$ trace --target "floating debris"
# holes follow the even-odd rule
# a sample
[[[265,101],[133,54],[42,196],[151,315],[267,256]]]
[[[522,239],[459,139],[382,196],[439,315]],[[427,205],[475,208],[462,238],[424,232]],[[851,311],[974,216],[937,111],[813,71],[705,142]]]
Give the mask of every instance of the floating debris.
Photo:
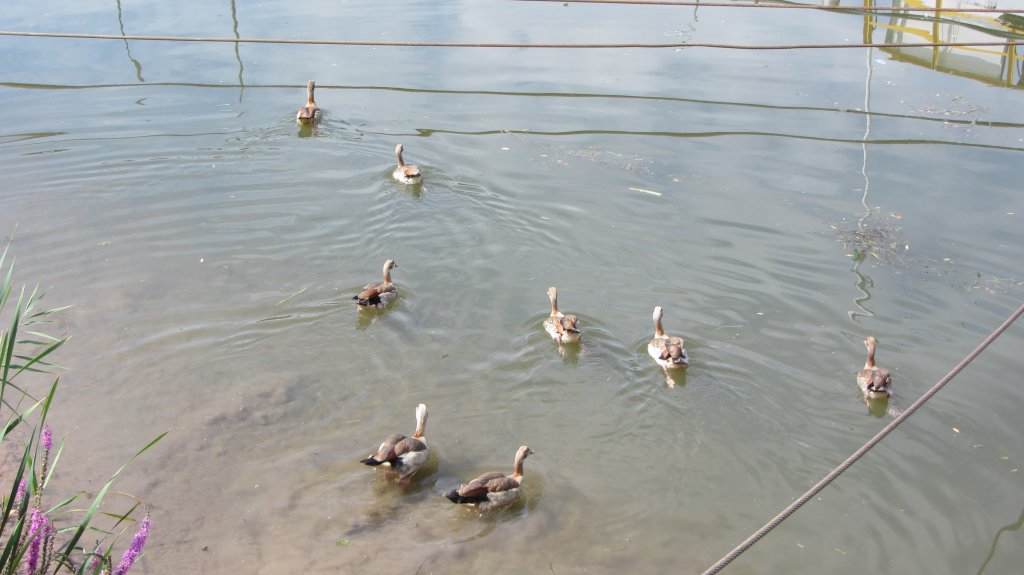
[[[569,164],[569,159],[582,159],[596,164],[600,164],[634,173],[651,174],[654,160],[636,155],[628,155],[597,148],[592,146],[581,149],[570,148],[560,145],[532,144],[546,149],[546,153],[538,154],[541,161],[550,162],[562,166]]]
[[[1024,281],[1013,278],[1002,278],[994,276],[985,276],[978,272],[974,272],[974,281],[966,284],[966,291],[977,290],[981,290],[993,295],[998,294],[1017,294],[1024,293]]]
[[[639,188],[633,187],[627,188],[632,191],[644,193],[655,196],[660,197],[662,196],[662,193],[655,191]]]
[[[280,305],[286,302],[300,294],[306,291],[306,287],[301,288],[301,289],[285,298],[277,303],[276,305]]]
[[[903,217],[897,218],[892,216],[886,217],[881,216],[877,210],[872,210],[870,214],[858,220],[856,224],[845,222],[830,226],[838,232],[839,240],[843,242],[846,248],[852,250],[851,257],[856,261],[861,261],[870,256],[881,262],[902,267],[906,265],[906,259],[904,255],[909,249],[909,244],[902,239],[901,233],[901,227],[895,223]]]

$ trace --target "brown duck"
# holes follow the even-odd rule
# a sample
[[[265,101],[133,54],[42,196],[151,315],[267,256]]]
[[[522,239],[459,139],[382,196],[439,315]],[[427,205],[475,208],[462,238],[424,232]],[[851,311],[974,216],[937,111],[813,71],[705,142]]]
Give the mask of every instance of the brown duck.
[[[547,292],[551,305],[551,311],[549,317],[544,320],[544,324],[545,331],[558,343],[560,350],[563,343],[579,343],[581,336],[581,332],[578,326],[578,321],[576,316],[571,314],[567,315],[558,310],[557,301],[557,291],[556,287],[549,287]]]
[[[677,336],[669,336],[665,334],[661,322],[663,311],[661,306],[656,306],[652,315],[655,327],[655,335],[647,346],[649,354],[663,369],[670,386],[675,384],[669,375],[668,369],[688,366],[688,356],[684,346],[684,338]]]
[[[471,481],[445,494],[448,499],[455,503],[475,506],[481,511],[513,503],[521,497],[521,486],[523,478],[523,463],[527,456],[535,452],[524,444],[518,450],[515,457],[513,473],[509,475],[499,472],[491,472],[480,475]]]
[[[427,417],[427,409],[425,404],[419,404],[416,409],[416,428],[412,438],[402,434],[396,434],[389,437],[382,443],[376,453],[360,462],[370,466],[386,465],[399,474],[400,479],[406,479],[426,464],[429,458],[429,447],[424,433]]]
[[[299,124],[305,125],[314,123],[318,121],[320,117],[320,111],[314,99],[314,95],[315,85],[314,81],[310,80],[307,85],[307,101],[306,105],[300,108],[297,113],[296,119]]]
[[[421,183],[422,179],[422,175],[418,166],[411,164],[404,164],[403,155],[404,148],[402,144],[398,144],[395,149],[395,153],[397,161],[397,166],[393,172],[393,178],[398,181],[405,184],[414,184]]]
[[[362,308],[374,307],[379,309],[385,307],[397,297],[397,288],[391,281],[390,270],[398,267],[394,260],[388,259],[385,263],[383,269],[383,281],[379,283],[375,283],[367,284],[360,293],[352,298],[356,301],[358,306]]]
[[[891,378],[888,370],[877,366],[874,358],[876,347],[876,340],[872,335],[863,340],[867,350],[867,355],[864,367],[857,374],[857,383],[866,399],[876,399],[888,397],[892,395],[890,388],[891,384]]]

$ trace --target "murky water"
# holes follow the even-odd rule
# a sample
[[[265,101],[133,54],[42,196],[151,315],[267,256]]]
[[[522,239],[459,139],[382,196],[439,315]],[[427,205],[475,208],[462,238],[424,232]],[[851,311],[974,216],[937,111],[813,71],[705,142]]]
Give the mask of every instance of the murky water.
[[[917,66],[878,48],[796,52],[359,48],[25,39],[0,37],[0,167],[5,175],[0,230],[13,233],[20,280],[48,286],[51,305],[71,304],[56,428],[68,434],[58,484],[94,489],[135,450],[169,427],[168,438],[129,467],[117,485],[151,504],[155,528],[140,569],[144,573],[421,572],[699,572],[744,539],[887,423],[860,402],[853,375],[864,363],[863,336],[879,337],[878,361],[894,373],[893,408],[907,407],[1018,306],[1023,296],[1020,166],[1024,144],[1023,92]],[[1008,573],[1024,559],[1021,542],[1020,326],[1016,326],[901,429],[730,568],[735,573],[826,572]],[[314,19],[284,1],[254,5],[81,2],[46,6],[16,1],[0,18],[3,29],[104,33],[434,41],[832,43],[863,39],[863,15],[773,10],[422,1],[321,3]],[[482,517],[455,507],[439,494],[483,471],[509,469],[520,444],[530,444],[523,505]],[[419,402],[427,403],[434,462],[410,487],[396,486],[360,463],[388,434],[412,431]],[[692,363],[671,388],[646,351],[654,305],[664,306],[666,330],[686,337]],[[561,356],[542,328],[549,285],[559,286],[561,308],[581,318],[584,343]],[[400,299],[384,313],[359,313],[349,299],[393,257]],[[325,120],[313,134],[293,124],[308,79],[315,79]],[[408,188],[390,180],[395,143],[426,173],[423,186]],[[874,253],[854,259],[858,241]]]

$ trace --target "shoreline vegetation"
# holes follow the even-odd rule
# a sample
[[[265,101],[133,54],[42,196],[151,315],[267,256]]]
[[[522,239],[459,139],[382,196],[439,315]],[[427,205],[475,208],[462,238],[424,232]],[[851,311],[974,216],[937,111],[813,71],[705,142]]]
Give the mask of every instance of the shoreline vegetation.
[[[132,502],[126,511],[104,509],[103,504],[115,479],[129,463],[162,439],[167,432],[163,432],[136,453],[109,478],[85,510],[80,502],[87,495],[81,491],[61,501],[49,501],[45,495],[64,448],[63,439],[55,446],[53,429],[47,421],[49,410],[55,399],[60,382],[49,356],[67,341],[67,335],[56,336],[46,333],[47,327],[68,306],[48,309],[42,306],[44,294],[36,287],[29,292],[24,286],[16,290],[13,283],[14,260],[8,261],[10,241],[0,254],[0,418],[4,424],[0,436],[0,452],[13,454],[2,462],[0,485],[2,512],[0,519],[0,575],[73,573],[83,575],[126,575],[140,555],[153,526],[148,507],[143,500],[130,494],[117,493]],[[121,538],[134,529],[134,534],[116,565],[114,561]]]

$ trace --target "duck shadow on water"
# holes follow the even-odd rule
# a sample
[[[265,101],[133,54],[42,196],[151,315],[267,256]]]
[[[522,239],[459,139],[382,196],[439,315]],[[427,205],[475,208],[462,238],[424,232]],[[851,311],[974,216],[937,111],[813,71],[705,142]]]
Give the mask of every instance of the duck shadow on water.
[[[893,418],[898,417],[905,410],[894,404],[892,397],[886,397],[870,399],[864,398],[862,394],[860,397],[861,402],[866,405],[868,415],[878,418],[883,418],[887,416]]]
[[[359,125],[349,123],[344,121],[324,119],[314,124],[297,124],[293,113],[291,116],[278,118],[272,124],[248,128],[236,135],[231,135],[226,141],[240,144],[247,147],[260,146],[273,141],[290,139],[296,137],[304,139],[332,138],[355,142],[362,140],[364,135]]]
[[[365,330],[375,323],[380,318],[386,316],[389,311],[387,307],[382,309],[370,308],[364,308],[360,306],[357,306],[357,312],[355,328],[360,331]]]
[[[317,123],[305,124],[299,124],[298,129],[298,134],[297,134],[299,138],[308,138],[316,136],[318,132],[318,121]]]
[[[321,116],[316,122],[308,124],[296,124],[294,117],[287,123],[291,126],[298,128],[296,135],[300,138],[330,138],[339,135],[345,139],[353,141],[363,140],[364,133],[361,128],[362,124],[353,124],[347,121],[328,118],[328,112],[321,108]]]
[[[866,405],[868,414],[877,418],[882,418],[886,416],[889,411],[889,397],[882,397],[884,398],[868,399],[862,398]]]
[[[383,466],[373,469],[375,476],[370,489],[376,499],[387,499],[393,496],[407,497],[424,493],[433,487],[437,481],[438,464],[439,458],[436,448],[432,448],[427,463],[412,476],[404,479],[400,478],[397,472]]]
[[[585,356],[582,340],[574,343],[562,343],[558,349],[558,353],[565,364],[575,367],[578,367],[581,357]]]
[[[411,506],[419,505],[433,497],[437,481],[439,455],[433,448],[427,464],[411,477],[404,480],[400,479],[397,473],[385,467],[372,468],[373,477],[370,481],[370,491],[374,500],[363,508],[362,519],[353,525],[344,533],[345,538],[369,533],[387,526],[402,515],[405,509]]]

